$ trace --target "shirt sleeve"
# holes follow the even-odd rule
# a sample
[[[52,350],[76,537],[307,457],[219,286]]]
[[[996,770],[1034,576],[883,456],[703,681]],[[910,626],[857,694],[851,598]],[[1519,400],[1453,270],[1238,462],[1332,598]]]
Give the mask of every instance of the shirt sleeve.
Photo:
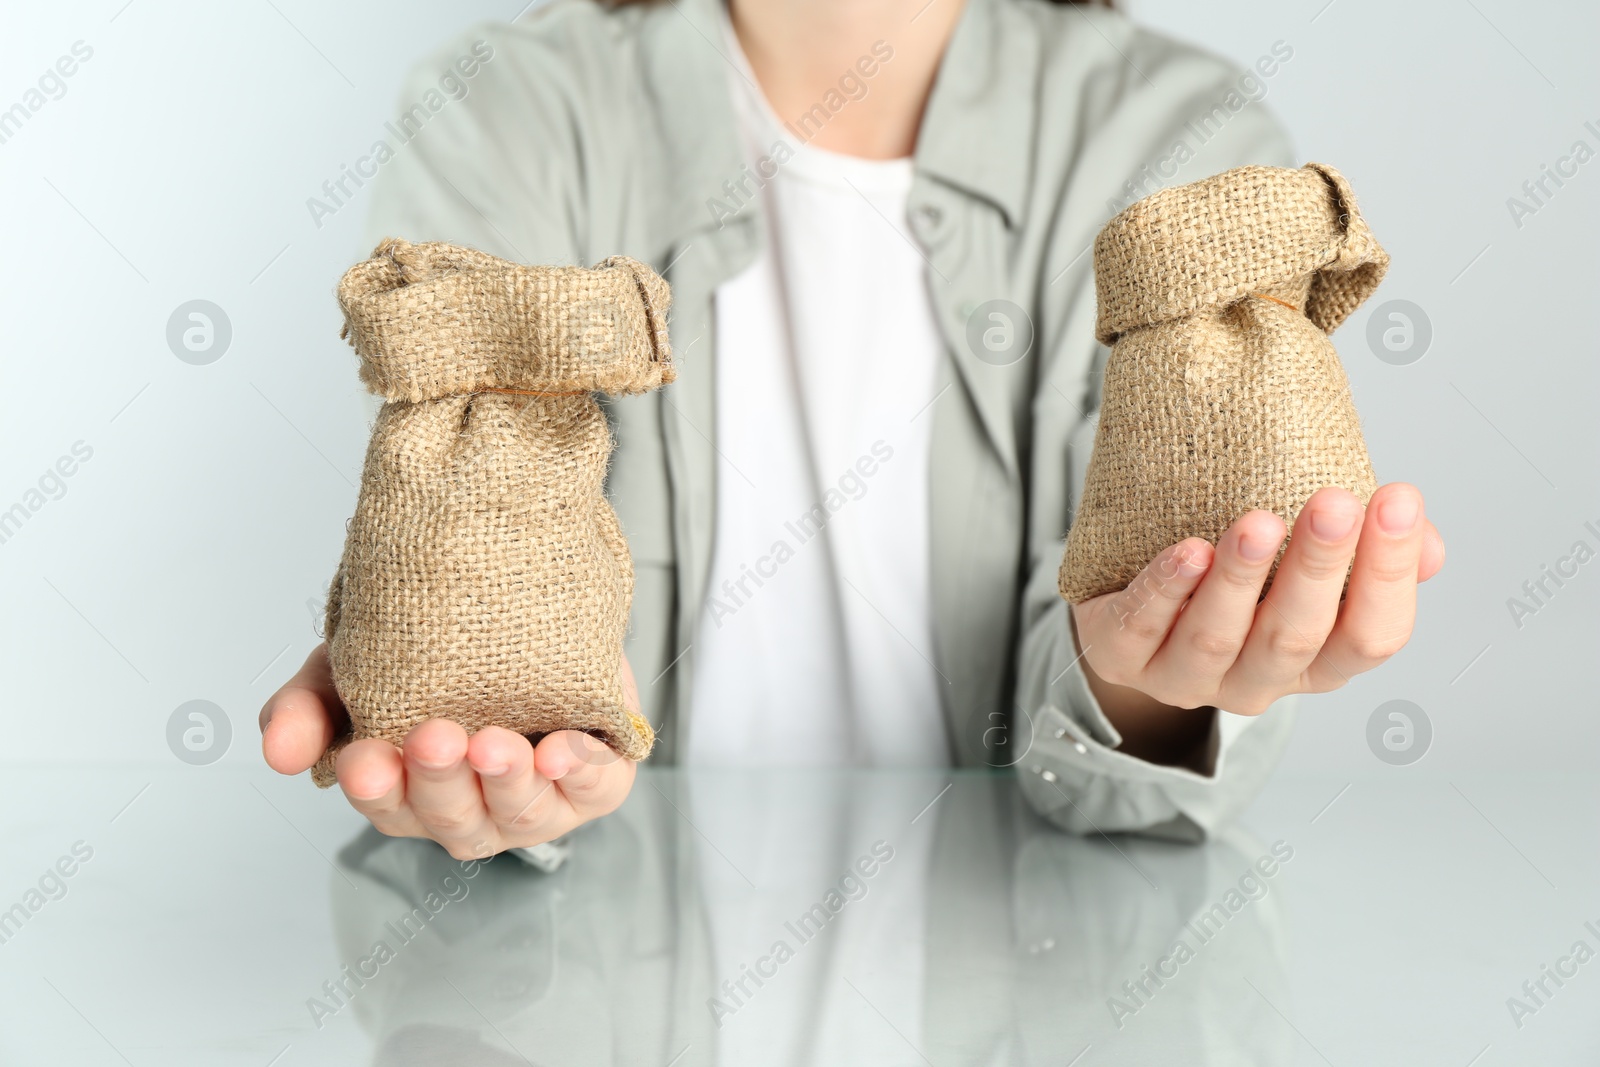
[[[1253,722],[1208,707],[1195,712],[1212,717],[1211,736],[1199,770],[1150,763],[1120,751],[1122,739],[1088,686],[1066,603],[1058,593],[1058,573],[1072,512],[1082,491],[1097,424],[1098,394],[1108,351],[1092,337],[1093,277],[1089,255],[1075,271],[1069,261],[1094,234],[1073,234],[1057,259],[1064,264],[1061,293],[1047,293],[1042,320],[1058,326],[1056,338],[1044,337],[1044,366],[1035,398],[1033,483],[1028,576],[1023,598],[1016,715],[1027,713],[1026,750],[1016,764],[1021,790],[1031,805],[1054,825],[1073,833],[1134,832],[1182,840],[1203,840],[1231,821],[1260,790],[1288,741],[1295,698],[1281,699]],[[1104,215],[1155,188],[1123,196],[1122,179],[1140,171],[1136,160],[1161,159],[1176,144],[1194,142],[1192,121],[1238,90],[1244,73],[1216,63],[1205,64],[1223,79],[1196,81],[1193,57],[1174,66],[1175,83],[1148,67],[1152,82],[1140,92],[1144,99],[1126,110],[1122,127],[1110,122],[1100,138],[1113,146],[1098,153],[1090,145],[1084,155],[1095,163],[1081,180],[1093,183],[1092,174],[1111,172],[1119,176],[1098,193],[1112,192]],[[1281,127],[1259,101],[1249,101],[1163,184],[1178,185],[1248,163],[1293,166],[1293,150]],[[1164,119],[1154,119],[1152,98],[1163,94]]]
[[[587,5],[559,5],[558,9],[534,13],[515,26],[484,24],[464,33],[416,64],[406,76],[395,109],[396,118],[385,125],[383,141],[388,150],[371,185],[365,232],[371,247],[391,235],[413,242],[442,241],[463,245],[520,263],[584,266],[586,221],[594,211],[582,175],[584,154],[596,149],[580,137],[574,115],[573,54],[593,50],[598,35],[573,24]]]

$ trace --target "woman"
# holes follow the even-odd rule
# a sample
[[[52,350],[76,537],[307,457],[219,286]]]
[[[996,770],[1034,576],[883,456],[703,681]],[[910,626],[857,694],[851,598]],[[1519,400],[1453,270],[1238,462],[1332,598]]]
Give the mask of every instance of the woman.
[[[522,262],[590,264],[619,252],[653,263],[672,282],[679,381],[665,392],[612,405],[618,443],[608,483],[639,573],[627,656],[662,739],[657,758],[697,765],[1015,765],[1029,802],[1068,831],[1131,830],[1197,840],[1237,813],[1264,780],[1287,738],[1291,695],[1332,689],[1398,651],[1413,627],[1416,585],[1442,566],[1443,546],[1412,486],[1386,485],[1368,503],[1332,487],[1308,500],[1268,597],[1257,605],[1262,581],[1287,530],[1267,511],[1242,515],[1215,547],[1195,538],[1167,549],[1135,589],[1068,608],[1055,592],[1062,542],[1088,455],[1102,350],[1094,343],[1091,240],[1113,210],[1157,188],[1247,163],[1293,165],[1285,137],[1251,92],[1293,55],[1280,41],[1250,73],[1136,27],[1111,11],[1027,0],[715,0],[615,5],[556,0],[511,27],[482,27],[417,68],[402,106],[421,100],[461,56],[476,56],[464,96],[440,106],[376,179],[372,233],[465,243]],[[467,734],[442,719],[418,726],[400,749],[373,739],[348,746],[337,770],[349,801],[386,834],[432,837],[459,858],[544,843],[619,805],[636,769],[581,734],[552,734],[536,746],[504,729]],[[328,742],[340,712],[322,649],[263,709],[265,758],[282,774],[305,771]]]

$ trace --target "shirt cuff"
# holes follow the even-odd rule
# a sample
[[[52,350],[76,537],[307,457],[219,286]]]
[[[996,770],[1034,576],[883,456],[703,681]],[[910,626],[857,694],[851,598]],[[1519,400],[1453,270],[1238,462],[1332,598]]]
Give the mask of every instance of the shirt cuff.
[[[547,842],[527,847],[512,848],[506,851],[526,864],[546,873],[553,873],[562,867],[570,856],[572,847],[572,834],[567,834]]]
[[[1219,748],[1219,763],[1223,755],[1238,742],[1240,738],[1251,726],[1259,721],[1260,716],[1240,715],[1219,710],[1217,714],[1217,725]]]
[[[1196,714],[1210,714],[1212,721],[1200,770],[1154,763],[1118,751],[1124,739],[1106,714],[1088,682],[1070,619],[1061,643],[1060,661],[1065,663],[1046,690],[1048,702],[1035,713],[1033,743],[1021,769],[1051,782],[1052,762],[1066,762],[1078,769],[1154,782],[1172,780],[1215,782],[1221,775],[1226,753],[1255,719],[1208,707],[1195,709]]]

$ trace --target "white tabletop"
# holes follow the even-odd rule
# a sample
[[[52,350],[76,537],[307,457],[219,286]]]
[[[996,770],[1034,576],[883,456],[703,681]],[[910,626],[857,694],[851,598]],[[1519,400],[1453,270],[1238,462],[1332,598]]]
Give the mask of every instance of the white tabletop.
[[[1023,810],[1007,776],[963,773],[693,774],[648,768],[621,813],[582,833],[565,868],[546,875],[507,857],[466,869],[429,843],[385,839],[365,827],[336,793],[233,764],[0,772],[0,1061],[7,1065],[642,1064],[869,1062],[876,1064],[1265,1064],[1404,1065],[1595,1064],[1600,1054],[1600,823],[1600,789],[1592,778],[1432,781],[1396,772],[1352,782],[1275,780],[1234,831],[1208,846],[1059,835]]]

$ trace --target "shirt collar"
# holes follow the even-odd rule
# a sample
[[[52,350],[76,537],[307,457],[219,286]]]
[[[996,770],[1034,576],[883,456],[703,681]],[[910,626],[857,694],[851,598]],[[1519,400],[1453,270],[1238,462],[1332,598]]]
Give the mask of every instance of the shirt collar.
[[[1019,7],[994,0],[968,0],[942,59],[920,129],[914,159],[920,172],[996,205],[1013,227],[1021,216],[1027,191],[1027,160],[1035,133],[1039,54],[1034,44],[1038,30],[1026,25],[1027,16]]]

